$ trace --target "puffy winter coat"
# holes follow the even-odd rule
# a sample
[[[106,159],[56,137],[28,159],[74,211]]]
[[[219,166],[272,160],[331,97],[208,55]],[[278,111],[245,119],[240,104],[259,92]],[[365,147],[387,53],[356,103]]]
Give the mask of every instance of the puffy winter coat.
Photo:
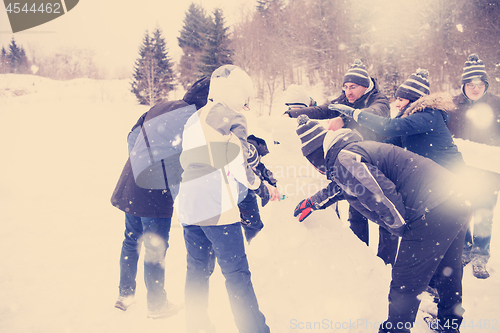
[[[154,106],[141,116],[128,135],[129,157],[124,167],[111,198],[112,205],[125,212],[138,217],[167,218],[173,215],[173,200],[171,191],[177,189],[182,171],[179,164],[180,144],[183,126],[189,117],[199,108],[206,105],[210,78],[203,78],[192,85],[185,95],[182,100],[162,102]]]
[[[451,95],[444,93],[436,93],[422,97],[405,108],[394,118],[385,118],[374,115],[364,111],[360,112],[357,119],[358,123],[375,131],[383,135],[391,137],[384,142],[393,144],[430,159],[450,170],[455,171],[464,165],[462,154],[458,150],[447,126],[449,115],[454,110],[454,106]]]
[[[327,187],[314,195],[314,202],[332,203],[341,199],[345,199],[357,210],[371,220],[384,227],[395,235],[400,236],[404,233],[406,226],[449,199],[452,195],[460,193],[456,176],[452,173],[431,160],[393,145],[364,140],[354,131],[346,135],[331,145],[330,136],[335,134],[329,131],[324,140],[324,147],[327,152],[325,158],[328,179],[332,181]]]
[[[455,137],[489,145],[500,146],[500,97],[494,95],[486,91],[484,96],[477,101],[473,101],[467,98],[463,93],[454,97],[453,100],[456,106],[456,111],[452,113],[448,124],[451,134]]]
[[[248,189],[257,189],[260,184],[260,180],[248,164],[249,150],[246,118],[239,112],[251,95],[253,87],[250,77],[236,66],[226,65],[215,71],[212,75],[209,98],[207,105],[191,116],[185,126],[183,134],[182,149],[180,160],[183,169],[182,180],[176,202],[180,224],[185,225],[219,225],[236,223],[241,220],[237,205],[246,197]]]
[[[349,102],[344,92],[337,98],[329,103],[318,106],[307,107],[289,110],[290,117],[295,118],[302,114],[306,114],[311,119],[329,119],[341,116],[341,114],[337,111],[328,110],[328,104],[340,104],[347,105],[356,109],[361,109],[365,112],[388,118],[390,117],[390,107],[388,98],[378,90],[378,86],[375,79],[371,78],[373,85],[373,89],[369,90],[360,98],[353,103]],[[381,141],[386,138],[382,135],[366,127],[362,126],[352,119],[347,118],[343,118],[344,122],[344,128],[355,129],[363,136],[364,140],[368,140]]]

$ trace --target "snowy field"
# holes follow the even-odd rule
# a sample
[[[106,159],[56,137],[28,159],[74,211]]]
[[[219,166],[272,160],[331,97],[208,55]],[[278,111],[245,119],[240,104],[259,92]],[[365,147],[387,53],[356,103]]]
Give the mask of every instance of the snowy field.
[[[150,108],[137,105],[134,97],[128,92],[129,82],[80,80],[60,82],[33,76],[8,74],[0,76],[0,122],[1,126],[0,203],[2,214],[0,233],[0,333],[33,333],[184,332],[184,310],[174,317],[158,320],[146,319],[146,302],[141,257],[136,302],[125,313],[113,307],[118,294],[119,258],[124,228],[124,214],[110,204],[109,199],[127,157],[126,136],[138,117]],[[295,133],[296,121],[279,116],[284,110],[283,104],[277,104],[274,116],[249,120],[251,132],[268,140],[271,153],[262,160],[274,172],[281,190],[288,197],[280,202],[272,202],[261,211],[265,227],[247,249],[253,282],[260,305],[272,332],[377,332],[379,323],[386,318],[390,270],[375,254],[377,227],[371,223],[371,246],[367,247],[353,235],[346,221],[346,205],[340,206],[342,220],[338,219],[333,208],[315,212],[302,224],[293,217],[293,209],[300,200],[314,193],[325,182],[306,162],[300,152],[300,142]],[[496,225],[493,232],[489,270],[492,276],[484,281],[473,278],[470,264],[464,271],[463,287],[465,315],[462,333],[500,332],[500,226]],[[182,230],[174,217],[167,256],[166,287],[170,301],[182,304],[186,264]],[[230,310],[222,274],[217,269],[211,280],[210,313],[218,333],[237,333]],[[473,165],[500,172],[500,149],[456,140],[466,160]],[[413,332],[428,332],[419,318]],[[500,209],[496,206],[495,225],[500,221]]]

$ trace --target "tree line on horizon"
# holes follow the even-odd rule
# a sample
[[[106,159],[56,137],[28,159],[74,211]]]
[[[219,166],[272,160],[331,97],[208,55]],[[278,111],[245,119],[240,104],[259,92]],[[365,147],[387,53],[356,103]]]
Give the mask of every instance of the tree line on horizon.
[[[290,84],[321,85],[325,88],[322,96],[314,96],[319,99],[324,99],[340,92],[344,75],[355,59],[361,59],[365,64],[370,75],[378,80],[379,89],[389,97],[393,97],[400,84],[419,68],[426,68],[430,73],[431,91],[451,91],[459,89],[463,66],[469,54],[477,53],[484,62],[490,77],[490,88],[493,93],[500,93],[500,26],[497,21],[500,16],[500,1],[494,0],[391,0],[375,5],[372,0],[256,0],[254,8],[245,14],[231,27],[226,27],[222,10],[216,9],[210,17],[201,5],[191,3],[185,15],[184,22],[178,41],[183,53],[174,71],[178,83],[185,89],[201,75],[210,75],[213,70],[223,64],[234,64],[240,66],[252,76],[256,89],[256,98],[271,109],[277,92],[285,90]],[[393,13],[387,20],[387,12]]]
[[[30,52],[29,56],[22,45],[18,45],[14,37],[13,37],[8,47],[2,46],[0,50],[0,74],[14,73],[15,74],[33,74],[53,79],[64,80],[79,78],[87,78],[98,79],[102,78],[98,68],[94,61],[95,54],[92,50],[72,48],[61,50],[49,55],[44,55],[40,54],[38,48],[34,46],[29,47]]]
[[[200,76],[210,75],[213,70],[223,64],[236,64],[252,75],[256,89],[256,97],[270,108],[278,91],[285,90],[290,84],[319,85],[324,87],[323,96],[313,96],[320,100],[340,93],[343,76],[355,59],[362,59],[370,75],[377,79],[381,91],[391,98],[402,82],[419,68],[426,68],[430,73],[431,91],[450,91],[458,89],[463,66],[469,54],[477,53],[484,62],[489,75],[491,92],[498,94],[500,89],[500,26],[497,21],[500,16],[500,0],[389,0],[375,4],[372,0],[255,0],[255,5],[241,16],[231,27],[227,26],[222,9],[215,9],[209,16],[201,5],[190,3],[176,42],[183,51],[179,63],[175,64],[168,55],[168,49],[158,27],[151,36],[147,31],[139,50],[139,56],[133,68],[134,74],[131,90],[143,89],[144,80],[160,87],[151,87],[138,98],[140,103],[153,104],[168,97],[168,93],[178,85],[185,89]],[[36,75],[52,75],[59,73],[57,78],[66,79],[81,75],[92,77],[88,72],[94,72],[91,54],[87,56],[87,64],[77,71],[78,56],[66,57],[65,71],[53,69],[63,65],[63,55],[59,55],[59,61],[29,60],[40,69]],[[152,64],[158,67],[147,76],[146,68]],[[157,89],[158,97],[144,99],[145,95],[152,96]],[[3,61],[0,65],[0,72],[7,70]]]

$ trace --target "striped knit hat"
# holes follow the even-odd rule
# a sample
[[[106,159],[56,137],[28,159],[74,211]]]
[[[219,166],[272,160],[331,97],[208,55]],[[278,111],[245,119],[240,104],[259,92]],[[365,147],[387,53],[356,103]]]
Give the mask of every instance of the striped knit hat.
[[[369,76],[365,66],[360,59],[356,59],[347,72],[344,77],[343,84],[348,82],[357,84],[364,87],[369,88],[371,80]]]
[[[421,97],[429,94],[430,93],[428,77],[430,73],[425,69],[417,69],[416,73],[411,74],[409,78],[400,85],[397,90],[395,96],[396,97],[407,99],[411,102],[413,102],[417,100]]]
[[[464,65],[462,77],[462,85],[469,83],[475,79],[479,79],[485,82],[487,87],[489,85],[488,80],[488,75],[485,69],[485,66],[482,60],[480,60],[478,54],[471,54],[468,58]]]
[[[299,125],[296,131],[302,143],[302,153],[321,173],[325,174],[326,172],[323,147],[323,143],[327,130],[321,126],[320,126],[318,122],[314,120],[310,120],[307,115],[300,115],[297,119]]]

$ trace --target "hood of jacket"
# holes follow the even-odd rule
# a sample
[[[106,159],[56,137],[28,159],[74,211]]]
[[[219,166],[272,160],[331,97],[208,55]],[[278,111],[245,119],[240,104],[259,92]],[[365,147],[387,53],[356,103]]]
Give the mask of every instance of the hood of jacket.
[[[251,78],[247,73],[237,66],[231,65],[224,65],[215,70],[212,75],[210,85],[209,94],[208,98],[215,103],[220,103],[239,113],[253,95],[253,84]]]
[[[452,112],[456,109],[452,96],[448,93],[444,92],[440,92],[424,96],[409,105],[404,111],[401,117],[405,117],[417,112],[422,112],[426,109],[439,110],[443,111],[446,113]]]

